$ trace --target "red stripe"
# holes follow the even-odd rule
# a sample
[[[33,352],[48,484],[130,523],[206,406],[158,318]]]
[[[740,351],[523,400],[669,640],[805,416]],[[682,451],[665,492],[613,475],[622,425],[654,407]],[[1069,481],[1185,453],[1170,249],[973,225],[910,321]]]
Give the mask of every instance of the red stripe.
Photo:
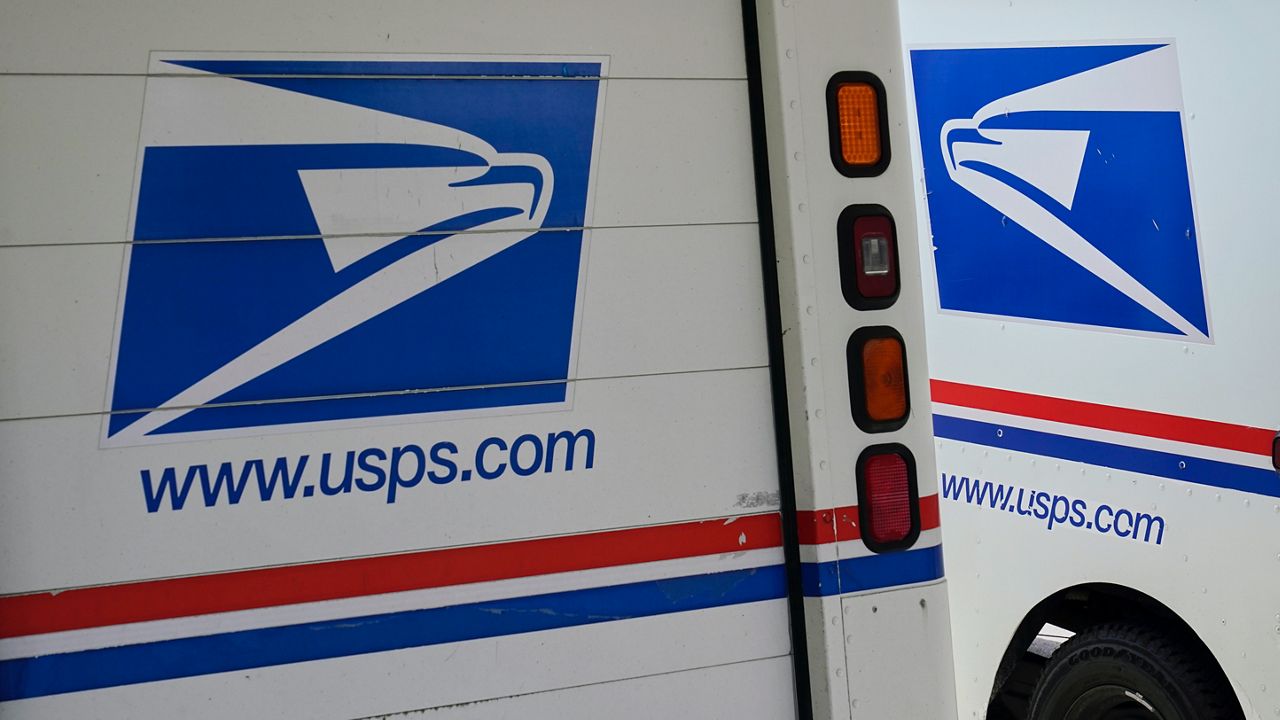
[[[934,379],[931,384],[933,402],[967,407],[1150,437],[1269,456],[1274,430],[1225,423],[1213,421],[977,386]]]
[[[857,525],[858,511],[857,505],[813,511],[797,511],[799,543],[810,545],[830,543],[840,540],[854,540],[861,536]]]
[[[776,513],[743,517],[730,521],[723,519],[458,548],[122,584],[0,598],[0,637],[16,636],[404,591],[773,547],[781,545],[780,518]]]
[[[858,506],[854,505],[829,509],[797,512],[799,544],[813,545],[860,539],[860,531],[857,524],[858,516]],[[934,494],[919,499],[921,530],[931,530],[940,527],[938,495]]]
[[[920,498],[920,521],[922,530],[930,530],[940,527],[939,504],[939,496],[936,494]]]

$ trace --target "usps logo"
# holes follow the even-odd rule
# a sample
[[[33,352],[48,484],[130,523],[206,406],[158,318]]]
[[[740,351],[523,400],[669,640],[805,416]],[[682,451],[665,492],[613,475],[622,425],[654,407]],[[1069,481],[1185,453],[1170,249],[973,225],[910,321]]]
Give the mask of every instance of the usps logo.
[[[221,55],[153,55],[145,96],[130,246],[125,268],[103,444],[118,445],[330,425],[562,407],[568,402],[583,274],[594,149],[598,141],[604,58],[463,58]]]
[[[1210,331],[1184,135],[1181,89],[1173,43],[1128,44],[912,50],[910,54],[939,299],[941,310],[1209,342]]]

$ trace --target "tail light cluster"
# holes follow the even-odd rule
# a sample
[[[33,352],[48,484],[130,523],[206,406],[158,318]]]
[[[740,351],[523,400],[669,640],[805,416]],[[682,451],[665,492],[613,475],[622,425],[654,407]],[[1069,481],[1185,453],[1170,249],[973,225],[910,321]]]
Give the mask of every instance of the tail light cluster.
[[[862,540],[873,552],[887,552],[912,546],[920,533],[919,499],[914,458],[907,447],[896,442],[865,447],[857,462],[855,471]],[[911,413],[905,342],[899,332],[890,325],[870,325],[855,330],[847,345],[846,354],[853,421],[865,433],[885,433],[903,428]],[[900,291],[898,240],[892,214],[880,205],[850,205],[840,215],[836,224],[841,289],[846,302],[857,311],[885,310],[897,301]],[[884,173],[890,158],[884,85],[872,74],[859,72],[837,73],[828,84],[827,93],[831,157],[838,172],[849,177],[870,177]]]

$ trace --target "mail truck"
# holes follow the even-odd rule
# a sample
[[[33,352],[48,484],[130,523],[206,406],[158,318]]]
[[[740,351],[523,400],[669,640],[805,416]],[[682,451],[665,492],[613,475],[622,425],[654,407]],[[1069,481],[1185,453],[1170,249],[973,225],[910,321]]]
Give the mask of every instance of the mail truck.
[[[499,0],[6,1],[0,12],[0,716],[7,718],[943,718],[956,716],[931,432],[905,84],[896,2]]]
[[[942,515],[946,523],[961,718],[1060,720],[1273,718],[1280,715],[1280,378],[1280,286],[1275,283],[1280,254],[1271,220],[1280,151],[1273,120],[1280,112],[1270,73],[1280,59],[1272,36],[1280,9],[1271,2],[943,2],[908,0],[901,9],[914,100],[913,137],[921,162],[917,193],[923,221],[920,236]]]

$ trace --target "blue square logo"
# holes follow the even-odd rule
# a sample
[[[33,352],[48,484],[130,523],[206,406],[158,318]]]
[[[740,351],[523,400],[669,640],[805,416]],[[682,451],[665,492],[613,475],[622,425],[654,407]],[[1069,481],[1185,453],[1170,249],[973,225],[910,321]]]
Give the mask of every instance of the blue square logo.
[[[256,56],[155,56],[146,92],[134,212],[120,312],[104,443],[125,444],[371,421],[565,404],[574,354],[604,62],[601,58],[555,60]]]
[[[1182,101],[1175,47],[1170,43],[911,50],[910,55],[939,299],[943,311],[1025,320],[1209,342],[1211,338],[1184,135]]]

